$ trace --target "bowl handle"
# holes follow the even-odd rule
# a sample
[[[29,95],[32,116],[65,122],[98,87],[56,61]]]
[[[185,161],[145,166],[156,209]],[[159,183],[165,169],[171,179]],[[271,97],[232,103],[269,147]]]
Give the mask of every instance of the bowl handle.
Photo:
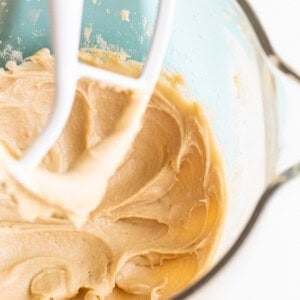
[[[268,55],[267,60],[270,69],[273,74],[277,97],[279,133],[278,140],[279,138],[279,146],[280,150],[276,170],[277,174],[281,174],[286,169],[300,162],[300,122],[300,76],[281,60],[279,56],[275,53]]]

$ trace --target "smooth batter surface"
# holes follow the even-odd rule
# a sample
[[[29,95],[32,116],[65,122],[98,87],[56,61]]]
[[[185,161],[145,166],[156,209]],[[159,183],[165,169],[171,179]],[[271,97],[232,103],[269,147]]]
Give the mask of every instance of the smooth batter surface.
[[[148,299],[167,298],[186,287],[206,271],[218,239],[224,215],[225,206],[224,174],[210,129],[198,105],[185,99],[180,91],[180,77],[163,72],[143,119],[142,126],[130,150],[115,173],[110,179],[104,195],[99,201],[97,208],[90,213],[87,222],[79,229],[75,227],[61,208],[50,207],[46,199],[40,199],[21,188],[11,178],[3,176],[0,189],[0,299]],[[47,50],[42,50],[18,67],[13,63],[8,64],[9,71],[0,71],[0,143],[15,157],[19,157],[31,143],[45,123],[52,104],[54,94],[53,71],[53,60]],[[44,168],[58,174],[71,170],[75,163],[87,155],[93,155],[93,149],[110,135],[131,100],[131,93],[119,92],[91,80],[81,79],[78,84],[75,104],[68,124],[59,140],[41,164]],[[122,57],[97,53],[81,53],[82,59],[105,68],[136,76],[141,68],[137,63],[125,61]],[[37,205],[52,212],[50,218],[43,215],[30,222],[30,207],[34,216],[39,215],[36,210]]]

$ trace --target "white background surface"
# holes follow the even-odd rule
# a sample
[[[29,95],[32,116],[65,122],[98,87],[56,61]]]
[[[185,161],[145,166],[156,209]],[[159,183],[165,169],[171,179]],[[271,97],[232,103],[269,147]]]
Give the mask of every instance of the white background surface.
[[[285,59],[286,61],[300,72],[300,0],[248,0],[248,1],[254,9],[259,18],[262,22],[263,26],[272,42],[274,47],[281,57]]]
[[[191,299],[210,300],[233,300],[237,299],[246,300],[277,300],[281,299],[296,300],[300,299],[300,179],[296,179],[279,191],[268,206],[257,226],[250,238],[245,244],[242,249],[225,270],[214,280],[210,283],[196,296]],[[300,0],[249,0],[262,22],[274,47],[280,56],[300,72]],[[291,136],[300,139],[300,128],[287,132]],[[299,119],[300,117],[300,104],[299,107]]]

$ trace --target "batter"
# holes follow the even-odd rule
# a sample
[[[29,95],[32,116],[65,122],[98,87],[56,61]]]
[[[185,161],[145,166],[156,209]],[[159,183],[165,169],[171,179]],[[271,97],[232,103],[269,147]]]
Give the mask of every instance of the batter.
[[[79,228],[70,220],[69,212],[48,202],[27,191],[7,175],[2,163],[0,169],[2,180],[0,190],[0,299],[157,299],[169,298],[189,285],[207,270],[220,234],[226,205],[223,169],[212,134],[202,111],[197,104],[185,98],[180,91],[181,77],[163,71],[143,119],[141,128],[124,160],[109,181],[103,197],[99,198],[99,203]],[[12,62],[7,64],[8,71],[0,70],[0,146],[17,159],[32,142],[46,122],[54,98],[53,59],[48,51],[44,48],[19,66]],[[81,79],[78,83],[75,103],[68,124],[60,137],[40,166],[58,175],[70,171],[79,159],[93,154],[93,149],[110,135],[132,98],[131,92],[122,92],[87,79]],[[98,66],[135,77],[140,71],[140,65],[117,54],[90,51],[81,53],[81,59]],[[83,200],[89,205],[89,197]],[[45,216],[44,211],[52,212]]]

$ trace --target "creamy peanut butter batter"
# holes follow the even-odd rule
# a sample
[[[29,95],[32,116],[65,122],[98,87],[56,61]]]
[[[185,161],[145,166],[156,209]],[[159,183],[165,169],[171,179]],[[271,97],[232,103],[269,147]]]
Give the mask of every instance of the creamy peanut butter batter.
[[[1,163],[0,212],[0,299],[147,299],[168,298],[189,285],[207,270],[220,233],[224,215],[225,203],[224,174],[212,134],[202,111],[197,104],[186,99],[180,90],[181,80],[180,76],[163,72],[144,115],[140,130],[124,160],[110,179],[104,193],[84,224],[79,228],[70,221],[68,213],[25,190],[7,175]],[[0,71],[0,143],[15,158],[19,158],[32,142],[46,122],[54,98],[53,61],[48,50],[42,50],[19,66],[11,62],[7,64],[8,71]],[[103,142],[111,133],[132,99],[131,92],[122,92],[87,79],[81,79],[78,83],[75,103],[68,123],[63,133],[42,163],[42,167],[58,176],[72,170],[73,166],[84,157],[93,155],[93,149]],[[121,56],[90,51],[81,53],[81,58],[90,63],[136,77],[140,70],[140,65]],[[89,206],[89,197],[84,200]],[[48,215],[40,212],[51,211]]]

